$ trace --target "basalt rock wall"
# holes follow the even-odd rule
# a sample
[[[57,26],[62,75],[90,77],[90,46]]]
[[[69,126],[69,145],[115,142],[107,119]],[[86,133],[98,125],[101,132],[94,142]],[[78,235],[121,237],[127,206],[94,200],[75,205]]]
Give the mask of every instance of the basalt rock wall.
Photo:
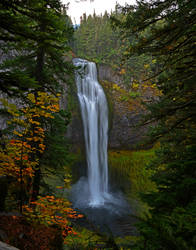
[[[115,73],[109,66],[105,65],[99,65],[98,68],[98,75],[99,81],[102,85],[105,91],[107,97],[109,108],[109,140],[108,144],[109,148],[114,149],[133,149],[139,146],[140,148],[142,142],[146,137],[146,133],[149,128],[146,126],[140,127],[136,127],[142,116],[146,111],[141,104],[141,97],[135,97],[127,99],[122,98],[128,94],[127,90],[123,86],[123,81],[122,77]],[[77,96],[76,89],[72,91],[72,98],[75,106],[72,110],[72,121],[68,128],[67,135],[71,143],[75,146],[79,146],[83,147],[84,143],[83,128]],[[146,100],[154,93],[151,91],[147,91],[142,98]]]

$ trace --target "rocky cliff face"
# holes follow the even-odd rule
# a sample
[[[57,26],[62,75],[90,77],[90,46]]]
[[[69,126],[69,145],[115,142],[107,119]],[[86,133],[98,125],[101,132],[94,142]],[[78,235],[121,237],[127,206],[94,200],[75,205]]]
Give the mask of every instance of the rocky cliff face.
[[[131,97],[127,96],[127,91],[123,86],[123,80],[122,76],[114,72],[109,66],[105,65],[100,65],[98,68],[98,76],[100,81],[104,88],[108,98],[108,102],[110,102],[110,111],[111,113],[109,137],[109,148],[120,149],[124,148],[125,149],[132,149],[145,138],[145,135],[147,131],[147,127],[135,128],[141,119],[142,114],[145,112],[139,104],[139,100],[134,97],[131,101]]]
[[[136,147],[136,145],[144,139],[148,128],[147,126],[141,127],[135,127],[141,119],[142,115],[146,112],[144,108],[141,104],[141,100],[144,101],[148,101],[154,94],[154,90],[150,87],[145,89],[140,89],[141,95],[139,96],[136,91],[134,95],[130,96],[130,92],[123,87],[123,81],[122,77],[116,74],[109,66],[105,65],[101,65],[98,69],[98,73],[99,81],[102,85],[105,91],[108,101],[110,114],[109,117],[109,148],[118,149],[132,149]],[[60,106],[65,109],[71,104],[72,120],[68,127],[66,136],[70,142],[74,147],[79,147],[84,148],[83,124],[82,123],[79,105],[77,97],[77,93],[75,85],[68,89],[65,84],[62,83],[64,89],[64,93],[62,97],[60,102]],[[7,117],[1,117],[0,121],[0,125],[1,129],[6,128],[6,123]],[[16,99],[12,100],[9,99],[9,102],[16,104]],[[5,98],[4,94],[0,94],[0,98]]]
[[[140,127],[136,127],[142,116],[146,111],[142,105],[141,106],[141,101],[147,101],[154,95],[154,91],[149,85],[144,89],[140,87],[140,91],[131,92],[123,88],[122,77],[116,74],[109,66],[105,65],[101,65],[98,69],[98,73],[99,81],[104,88],[108,101],[110,113],[109,122],[109,148],[116,149],[133,149],[140,143],[145,139],[145,135],[148,129],[147,126]],[[73,90],[72,96],[75,106],[72,113],[72,121],[68,128],[67,135],[73,145],[77,145],[79,146],[84,145],[83,131],[83,127],[81,119],[79,106],[77,98],[76,90]]]
[[[133,149],[137,147],[139,143],[141,143],[145,139],[145,135],[148,129],[147,126],[138,127],[137,125],[141,120],[143,115],[146,111],[141,102],[141,97],[137,96],[131,97],[128,91],[114,83],[107,81],[100,81],[104,87],[105,91],[107,94],[110,110],[110,116],[111,116],[110,120],[109,141],[109,148],[116,149]]]
[[[137,124],[140,122],[142,113],[136,113],[133,111],[126,110],[128,111],[125,113],[121,113],[121,111],[125,112],[124,106],[122,105],[115,104],[114,108],[114,112],[111,129],[109,133],[109,148],[116,149],[133,149],[139,147],[141,147],[142,142],[145,138],[145,135],[148,129],[146,126],[141,127],[137,127]]]
[[[73,149],[78,147],[79,146],[84,145],[83,125],[82,122],[77,94],[76,85],[72,84],[74,85],[68,87],[67,85],[62,83],[63,89],[63,93],[60,100],[60,107],[63,109],[67,109],[68,106],[71,113],[71,121],[67,128],[67,131],[66,136],[69,142],[73,145]]]
[[[111,67],[107,65],[103,65],[103,64],[98,66],[98,79],[101,80],[99,81],[104,80],[115,83],[119,85],[121,85],[123,83],[123,79],[122,76],[113,71]]]

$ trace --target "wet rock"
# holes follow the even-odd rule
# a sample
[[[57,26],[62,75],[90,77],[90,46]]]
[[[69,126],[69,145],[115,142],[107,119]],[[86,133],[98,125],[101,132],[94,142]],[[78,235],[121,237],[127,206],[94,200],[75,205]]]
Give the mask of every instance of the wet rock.
[[[9,245],[5,243],[0,241],[0,250],[19,250],[19,249]]]

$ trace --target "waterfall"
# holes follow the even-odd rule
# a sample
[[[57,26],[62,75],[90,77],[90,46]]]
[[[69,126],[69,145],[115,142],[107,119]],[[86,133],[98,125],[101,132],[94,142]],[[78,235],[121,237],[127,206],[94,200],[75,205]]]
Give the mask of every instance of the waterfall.
[[[88,175],[87,175],[89,199],[88,200],[89,206],[96,207],[103,205],[106,197],[108,196],[108,170],[107,155],[108,133],[108,110],[107,101],[103,89],[99,83],[97,79],[97,71],[95,63],[86,60],[80,59],[74,59],[74,65],[80,67],[76,72],[75,80],[76,78],[77,92],[81,111],[84,130],[85,143],[86,151],[86,155],[88,170]]]

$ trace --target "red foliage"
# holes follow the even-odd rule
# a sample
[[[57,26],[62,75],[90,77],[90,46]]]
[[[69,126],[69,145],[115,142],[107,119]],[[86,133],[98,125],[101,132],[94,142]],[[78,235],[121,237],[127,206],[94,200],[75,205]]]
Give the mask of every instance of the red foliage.
[[[55,249],[51,247],[51,245],[55,240],[58,235],[58,230],[54,228],[48,227],[44,225],[31,225],[26,221],[24,217],[20,216],[11,216],[3,215],[5,216],[0,216],[0,229],[4,231],[8,238],[9,239],[5,242],[19,248],[21,250],[44,250]]]

